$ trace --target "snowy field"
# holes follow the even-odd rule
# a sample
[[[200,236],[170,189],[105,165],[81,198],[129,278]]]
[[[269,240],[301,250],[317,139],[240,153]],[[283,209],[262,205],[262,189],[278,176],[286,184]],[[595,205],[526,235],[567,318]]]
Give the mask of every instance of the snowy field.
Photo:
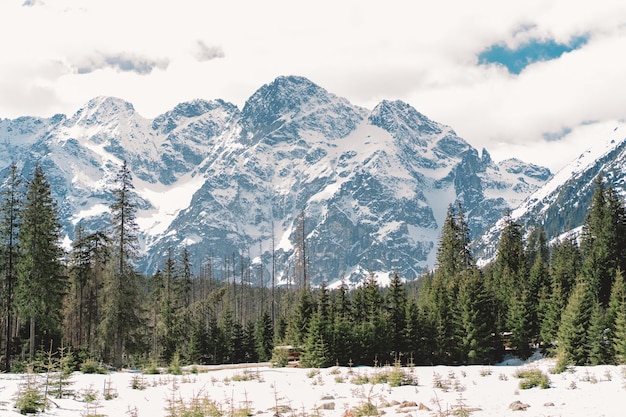
[[[401,368],[407,380],[418,384],[393,387],[388,383],[369,383],[393,372],[394,367],[334,367],[317,370],[293,368],[273,368],[269,366],[235,367],[197,367],[195,373],[150,375],[128,372],[116,372],[104,375],[88,375],[76,372],[71,377],[72,384],[66,388],[74,392],[63,399],[52,398],[51,407],[40,416],[134,416],[149,417],[172,416],[224,416],[243,417],[247,415],[270,416],[334,416],[357,417],[368,414],[394,416],[509,416],[618,417],[626,415],[626,366],[576,367],[558,375],[549,374],[555,362],[543,359],[532,363],[491,366],[446,366]],[[25,380],[24,375],[2,374],[0,378],[0,416],[20,416],[14,407],[16,391]],[[516,376],[521,371],[542,371],[550,379],[550,388],[520,389],[521,379]],[[202,408],[204,413],[191,413]]]

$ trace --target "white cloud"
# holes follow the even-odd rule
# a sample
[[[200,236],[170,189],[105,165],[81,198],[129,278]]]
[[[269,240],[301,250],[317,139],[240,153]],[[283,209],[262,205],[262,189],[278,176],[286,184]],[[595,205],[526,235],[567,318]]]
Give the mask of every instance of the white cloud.
[[[0,13],[8,24],[0,25],[0,37],[5,40],[0,61],[0,117],[72,113],[95,95],[113,95],[131,101],[138,111],[149,118],[168,110],[183,100],[222,98],[241,106],[256,89],[279,75],[300,74],[355,103],[372,109],[381,99],[403,99],[433,119],[450,125],[476,147],[486,147],[496,158],[522,155],[524,149],[542,149],[546,146],[545,134],[577,129],[586,121],[624,119],[623,77],[626,61],[621,55],[626,45],[626,5],[620,0],[599,0],[591,8],[587,2],[559,0],[549,2],[534,0],[513,3],[494,0],[422,2],[395,0],[386,2],[355,0],[337,2],[328,0],[302,4],[284,0],[257,1],[199,2],[191,0],[163,1],[81,0],[29,1],[12,0],[0,3]],[[586,33],[591,39],[585,46],[556,60],[530,65],[518,76],[512,76],[503,68],[477,65],[477,54],[494,44],[518,45],[531,37],[565,42]],[[531,150],[524,159],[557,168],[567,161],[566,152],[547,161]],[[567,143],[570,134],[555,143]]]

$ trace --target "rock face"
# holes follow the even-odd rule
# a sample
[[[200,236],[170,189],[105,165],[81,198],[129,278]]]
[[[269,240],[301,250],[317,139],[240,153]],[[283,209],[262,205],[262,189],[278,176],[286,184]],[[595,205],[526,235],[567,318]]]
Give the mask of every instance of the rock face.
[[[28,178],[37,162],[45,168],[59,202],[62,222],[70,242],[75,225],[80,221],[89,229],[106,229],[112,182],[123,160],[127,161],[135,178],[144,255],[139,267],[149,274],[162,266],[166,253],[188,247],[197,273],[202,266],[209,266],[214,277],[224,277],[234,270],[235,260],[251,271],[251,280],[268,283],[273,269],[277,282],[299,282],[304,270],[313,283],[330,282],[346,277],[355,282],[371,271],[383,282],[393,270],[411,280],[427,268],[433,268],[440,228],[449,203],[462,202],[473,237],[500,218],[506,208],[514,208],[549,179],[549,170],[512,159],[495,164],[485,149],[479,153],[448,127],[431,120],[401,101],[383,101],[371,111],[347,102],[301,76],[279,77],[255,92],[241,109],[222,100],[186,102],[151,120],[139,116],[131,104],[115,98],[97,97],[69,118],[60,114],[48,119],[26,117],[12,120],[0,119],[0,165],[4,175],[9,164],[15,160]]]

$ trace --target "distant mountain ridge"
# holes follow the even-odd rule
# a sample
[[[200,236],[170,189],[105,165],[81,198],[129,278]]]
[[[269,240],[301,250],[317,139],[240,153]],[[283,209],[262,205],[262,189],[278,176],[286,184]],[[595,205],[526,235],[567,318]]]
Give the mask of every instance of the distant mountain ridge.
[[[605,132],[604,137],[590,141],[590,145],[580,156],[551,177],[546,184],[534,192],[521,204],[512,211],[511,218],[521,224],[526,231],[535,226],[543,226],[549,240],[554,240],[564,234],[575,232],[583,224],[593,196],[596,178],[601,175],[606,185],[612,187],[623,200],[626,198],[626,124],[620,122],[620,125]],[[504,223],[499,221],[483,233],[472,243],[478,258],[485,262],[492,258],[496,254],[498,239]]]
[[[285,75],[259,88],[241,108],[221,100],[193,100],[152,119],[143,118],[126,101],[108,97],[96,97],[70,117],[0,119],[0,174],[5,175],[10,161],[16,161],[28,178],[35,163],[43,165],[57,197],[68,243],[79,220],[90,230],[106,228],[111,184],[123,160],[127,161],[133,173],[139,201],[138,219],[145,256],[138,267],[150,274],[162,266],[167,251],[189,248],[196,271],[208,263],[217,277],[227,275],[225,258],[234,253],[248,260],[255,270],[253,279],[267,284],[273,258],[277,281],[297,281],[299,228],[298,217],[303,214],[306,267],[314,283],[335,281],[345,276],[355,281],[371,271],[384,281],[393,270],[410,280],[433,266],[440,229],[448,204],[462,202],[473,237],[500,218],[506,208],[514,208],[552,176],[548,169],[513,159],[494,163],[486,150],[479,152],[447,126],[432,121],[403,101],[383,101],[371,111],[349,103],[303,77]]]

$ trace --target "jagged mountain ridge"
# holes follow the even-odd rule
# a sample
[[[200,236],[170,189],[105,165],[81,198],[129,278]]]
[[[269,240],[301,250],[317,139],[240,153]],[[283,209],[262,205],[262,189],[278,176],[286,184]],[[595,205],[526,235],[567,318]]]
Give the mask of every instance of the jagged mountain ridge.
[[[511,212],[511,218],[521,224],[526,232],[537,226],[543,226],[549,240],[553,240],[569,234],[577,234],[583,224],[596,188],[595,182],[598,175],[602,176],[606,186],[612,187],[622,199],[626,199],[626,143],[625,124],[620,122],[617,127],[605,129],[599,138],[590,142],[590,146],[577,158],[558,172],[543,186],[535,191],[521,204]],[[474,251],[483,264],[495,257],[498,241],[504,224],[502,219],[487,230],[472,243]]]
[[[11,160],[20,163],[27,177],[36,161],[44,166],[58,199],[63,223],[69,241],[78,220],[92,229],[105,228],[112,181],[123,159],[130,165],[140,200],[139,221],[146,256],[139,267],[150,273],[161,266],[167,250],[188,246],[197,269],[211,258],[217,275],[226,257],[233,253],[244,254],[266,269],[262,279],[266,281],[274,247],[276,271],[281,280],[295,279],[296,259],[297,217],[303,212],[308,269],[314,282],[333,281],[345,275],[356,280],[368,271],[381,272],[381,279],[394,269],[409,280],[434,265],[435,249],[446,207],[458,199],[465,208],[474,236],[500,217],[504,209],[514,207],[549,178],[549,170],[512,159],[495,164],[485,149],[481,154],[448,127],[432,121],[402,101],[383,101],[371,111],[354,105],[302,77],[280,77],[256,91],[241,109],[222,100],[186,102],[151,120],[137,114],[131,104],[118,99],[98,96],[71,117],[0,119],[0,152],[10,157],[0,158],[3,174]]]

